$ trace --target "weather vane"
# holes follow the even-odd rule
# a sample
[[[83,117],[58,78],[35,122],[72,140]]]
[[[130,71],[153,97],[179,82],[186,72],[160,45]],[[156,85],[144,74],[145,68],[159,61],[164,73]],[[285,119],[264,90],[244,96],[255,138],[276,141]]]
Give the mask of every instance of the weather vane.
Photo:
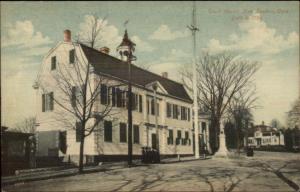
[[[124,23],[124,28],[127,28],[127,24],[129,23],[129,20],[126,20]]]

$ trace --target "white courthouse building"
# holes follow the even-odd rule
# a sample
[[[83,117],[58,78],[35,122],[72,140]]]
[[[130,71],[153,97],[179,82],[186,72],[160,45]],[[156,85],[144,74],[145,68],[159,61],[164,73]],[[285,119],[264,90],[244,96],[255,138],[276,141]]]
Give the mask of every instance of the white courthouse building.
[[[128,132],[127,127],[127,101],[126,94],[128,79],[128,65],[122,57],[117,58],[110,55],[108,48],[103,48],[99,50],[94,49],[82,44],[72,42],[71,39],[70,31],[64,31],[68,33],[64,40],[60,42],[45,55],[39,75],[39,81],[43,81],[47,83],[46,91],[40,87],[37,88],[38,114],[37,115],[38,131],[37,138],[38,142],[37,147],[37,156],[62,156],[67,157],[72,161],[77,161],[79,153],[80,140],[75,128],[71,129],[66,126],[55,117],[56,112],[62,110],[60,106],[55,103],[53,99],[61,94],[57,84],[53,83],[52,74],[61,67],[58,65],[66,65],[70,73],[74,73],[74,68],[76,64],[75,60],[82,60],[86,63],[90,63],[91,73],[90,78],[95,78],[102,77],[108,80],[106,84],[101,84],[101,93],[94,106],[93,111],[101,110],[104,104],[110,104],[112,110],[91,134],[85,138],[84,153],[86,161],[93,162],[126,159],[127,155],[128,140],[127,136]],[[167,73],[159,75],[138,67],[132,63],[131,67],[132,77],[132,91],[134,95],[133,122],[133,156],[137,157],[141,155],[141,148],[146,146],[155,148],[156,130],[155,126],[154,97],[153,84],[157,84],[157,105],[158,111],[157,118],[157,122],[159,129],[159,147],[161,156],[182,155],[193,155],[193,126],[191,114],[192,110],[192,101],[190,97],[182,84],[168,78]],[[121,46],[130,41],[126,31]],[[68,119],[68,123],[76,126],[76,121],[73,119]],[[93,81],[95,86],[98,81]],[[64,112],[60,114],[64,117]],[[66,117],[68,112],[65,111]]]
[[[258,148],[262,146],[277,146],[281,145],[284,146],[284,136],[281,131],[280,131],[276,128],[271,127],[264,124],[264,122],[263,121],[261,125],[256,125],[253,129],[248,137],[248,146]]]

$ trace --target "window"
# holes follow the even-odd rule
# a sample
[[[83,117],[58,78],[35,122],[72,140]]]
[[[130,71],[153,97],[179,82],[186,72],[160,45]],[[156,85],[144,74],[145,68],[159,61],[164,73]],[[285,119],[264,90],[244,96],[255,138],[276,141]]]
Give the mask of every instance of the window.
[[[131,102],[132,100],[132,110],[137,110],[138,104],[138,95],[134,93],[131,94],[132,98]]]
[[[154,99],[150,99],[148,100],[147,101],[147,109],[148,115],[151,111],[151,115],[155,115],[155,112]],[[159,115],[159,103],[156,104],[157,115]]]
[[[110,121],[104,121],[104,141],[108,142],[112,142],[112,122]]]
[[[117,99],[116,104],[117,102],[117,107],[122,107],[122,91],[118,88],[116,88],[116,95]]]
[[[150,107],[149,104],[150,106],[149,101],[147,98],[147,114],[150,114]]]
[[[126,124],[124,123],[120,123],[120,142],[127,142]]]
[[[206,131],[206,122],[201,122],[202,132],[205,131]]]
[[[190,144],[188,145],[192,144],[190,142],[189,136],[189,132],[187,131],[185,131],[185,138],[183,140],[183,145]]]
[[[142,114],[143,110],[143,106],[142,95],[139,95],[139,112],[141,112]]]
[[[51,70],[55,70],[56,68],[56,56],[53,56],[51,59]]]
[[[114,87],[112,87],[112,106],[115,107],[116,105],[116,88]]]
[[[81,140],[81,123],[80,122],[76,122],[76,128],[75,126],[76,132],[76,142],[80,142]]]
[[[126,96],[126,92],[124,91],[122,91],[121,94],[121,106],[125,108],[126,106],[126,100],[127,100]]]
[[[173,107],[173,119],[178,119],[178,106],[174,104]]]
[[[176,141],[176,145],[179,145],[181,142],[181,131],[179,130],[177,130],[177,136]]]
[[[151,115],[154,115],[155,114],[154,110],[155,112],[154,99],[151,99]]]
[[[49,92],[51,93],[43,94],[42,95],[42,112],[48,111],[52,111],[54,108],[54,96],[53,92]]]
[[[80,102],[81,104],[83,101],[83,97],[81,88],[83,88],[83,86],[80,88],[79,86],[76,86],[72,87],[72,99],[71,103],[74,108],[76,105],[76,103]]]
[[[138,144],[139,142],[139,126],[137,125],[133,125],[133,129],[134,139],[133,143],[134,143]]]
[[[169,103],[167,103],[167,116],[168,118],[172,117],[172,105]]]
[[[69,60],[70,64],[74,64],[75,62],[75,49],[73,49],[69,51]]]
[[[189,122],[190,120],[190,108],[188,108],[187,111],[187,116]]]
[[[187,108],[182,106],[181,107],[181,120],[187,120]]]
[[[169,145],[173,145],[173,130],[169,130],[169,136],[167,140],[168,144]]]
[[[101,89],[100,87],[101,91],[101,95],[100,93],[101,100],[101,104],[108,104],[108,90],[106,85],[105,84],[101,84]]]

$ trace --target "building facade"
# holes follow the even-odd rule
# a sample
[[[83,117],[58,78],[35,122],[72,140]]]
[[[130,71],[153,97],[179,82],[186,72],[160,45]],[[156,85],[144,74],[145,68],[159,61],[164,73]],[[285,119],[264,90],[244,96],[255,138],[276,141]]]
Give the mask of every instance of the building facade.
[[[248,137],[248,146],[258,148],[262,146],[283,146],[285,145],[284,140],[284,136],[281,131],[280,131],[276,128],[275,128],[265,125],[263,123],[260,125],[255,126],[251,132]]]
[[[57,133],[51,135],[64,135],[66,144],[66,150],[62,151],[60,146],[65,146],[60,143],[60,138],[45,143],[43,139],[38,140],[37,154],[43,156],[49,154],[49,149],[46,143],[51,143],[51,151],[55,145],[59,154],[65,155],[70,161],[77,161],[79,153],[80,141],[80,135],[77,130],[77,122],[68,111],[64,110],[64,106],[71,105],[67,102],[62,106],[55,101],[64,98],[63,94],[64,90],[60,89],[63,83],[59,85],[55,80],[56,72],[65,70],[65,73],[71,74],[69,86],[73,86],[73,82],[77,83],[75,68],[77,64],[88,66],[89,76],[92,89],[99,86],[100,94],[96,97],[92,111],[95,113],[103,112],[104,108],[109,107],[110,111],[89,136],[85,138],[84,153],[87,161],[101,161],[118,159],[127,157],[128,138],[127,113],[128,64],[124,55],[124,50],[120,51],[120,57],[118,58],[109,55],[109,49],[105,47],[99,50],[94,49],[82,44],[71,42],[70,30],[66,32],[64,41],[57,44],[44,58],[38,80],[39,84],[37,91],[37,99],[39,107],[37,118],[38,127],[37,128],[38,134],[54,132]],[[156,148],[156,135],[158,132],[160,154],[164,156],[175,155],[179,154],[184,155],[193,155],[193,139],[191,111],[192,105],[192,101],[183,85],[168,78],[166,72],[161,76],[148,71],[131,64],[133,103],[133,109],[132,113],[133,119],[133,157],[141,155],[141,147],[149,147]],[[126,31],[121,46],[130,41]],[[157,111],[155,114],[154,97],[156,97],[157,105],[156,103]],[[153,88],[154,84],[157,87],[155,95]],[[76,96],[76,86],[74,88]],[[68,97],[64,99],[68,102]]]

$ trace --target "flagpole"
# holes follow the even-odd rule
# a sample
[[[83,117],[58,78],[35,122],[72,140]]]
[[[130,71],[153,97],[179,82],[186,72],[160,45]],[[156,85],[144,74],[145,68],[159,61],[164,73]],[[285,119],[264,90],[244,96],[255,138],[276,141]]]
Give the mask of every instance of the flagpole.
[[[196,27],[196,8],[195,1],[194,1],[193,5],[192,20],[192,24],[187,27],[191,30],[193,38],[193,62],[192,60],[193,66],[192,65],[193,73],[193,80],[192,78],[193,84],[193,102],[194,116],[193,121],[194,119],[194,129],[195,153],[195,159],[199,159],[200,158],[199,147],[199,135],[198,108],[198,103],[197,84],[197,77],[196,58],[196,32],[200,30]]]

